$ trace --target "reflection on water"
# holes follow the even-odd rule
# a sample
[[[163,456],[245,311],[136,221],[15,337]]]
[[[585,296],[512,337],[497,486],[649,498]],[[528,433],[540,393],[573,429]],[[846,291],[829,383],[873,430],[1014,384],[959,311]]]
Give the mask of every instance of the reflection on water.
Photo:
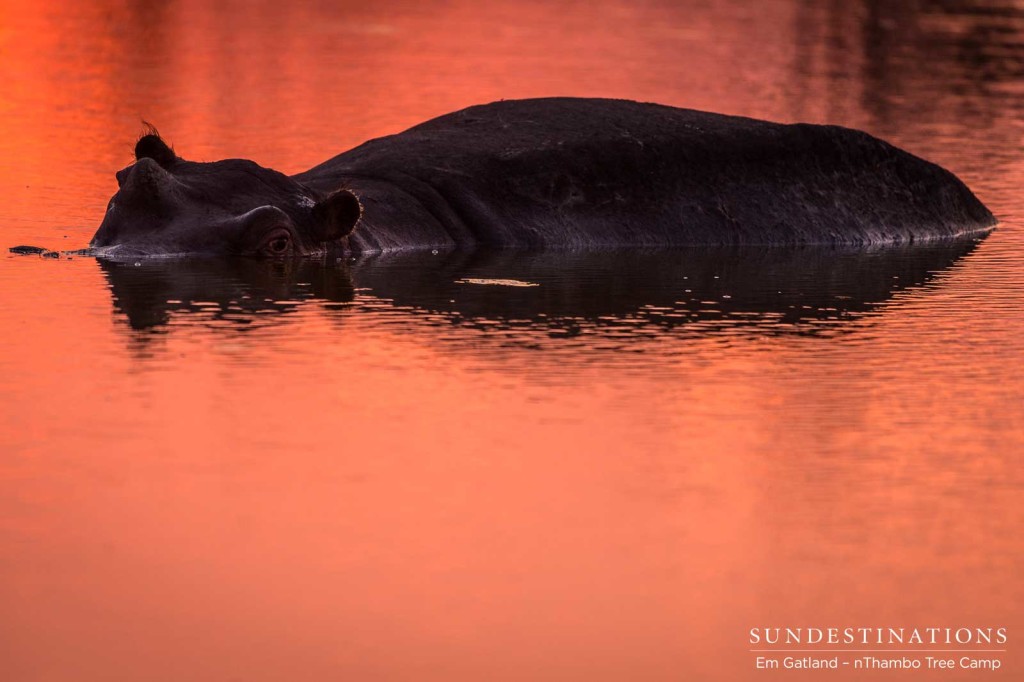
[[[835,332],[834,322],[856,319],[901,291],[921,286],[976,248],[979,239],[870,250],[826,248],[702,248],[647,252],[632,250],[585,253],[511,251],[389,254],[348,261],[340,259],[269,262],[250,259],[164,259],[136,261],[99,260],[117,307],[133,330],[159,331],[174,318],[175,327],[216,322],[215,328],[241,330],[274,322],[305,304],[321,304],[340,324],[346,316],[387,311],[408,316],[410,326],[418,322],[501,332],[503,341],[518,340],[535,345],[539,339],[589,334],[638,341],[660,337],[669,330],[678,336],[724,331],[754,334]]]
[[[745,633],[754,626],[1006,626],[1011,639],[998,680],[1020,678],[1022,477],[1018,455],[1024,447],[1023,231],[1024,15],[1017,0],[839,1],[658,0],[381,2],[194,0],[0,1],[0,245],[39,244],[62,252],[83,246],[94,231],[144,118],[197,161],[242,156],[294,174],[365,140],[471,104],[506,98],[558,95],[621,97],[786,121],[828,122],[866,129],[958,173],[1003,222],[985,241],[876,251],[724,250],[662,253],[420,255],[324,263],[128,262],[0,256],[0,678],[12,680],[758,680]],[[923,680],[976,680],[978,672],[891,673]]]
[[[246,258],[224,259],[183,259],[130,261],[100,260],[100,265],[109,283],[115,306],[124,314],[132,329],[160,331],[176,313],[224,322],[243,329],[269,316],[288,315],[305,302],[350,303],[355,295],[355,288],[347,266],[343,264],[326,264],[312,260],[273,262]]]

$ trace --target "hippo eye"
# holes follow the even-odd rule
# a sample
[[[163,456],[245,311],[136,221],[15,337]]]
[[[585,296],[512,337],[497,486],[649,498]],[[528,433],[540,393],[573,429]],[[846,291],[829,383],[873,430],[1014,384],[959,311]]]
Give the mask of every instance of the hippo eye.
[[[265,240],[260,252],[270,256],[280,256],[289,254],[292,249],[292,241],[290,233],[284,229],[279,229],[273,231]]]

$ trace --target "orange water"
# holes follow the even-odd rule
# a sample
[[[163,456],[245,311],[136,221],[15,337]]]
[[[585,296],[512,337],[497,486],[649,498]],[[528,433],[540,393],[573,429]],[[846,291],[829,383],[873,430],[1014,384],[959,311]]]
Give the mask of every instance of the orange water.
[[[925,3],[837,2],[374,2],[2,2],[0,12],[0,247],[24,243],[67,249],[86,245],[145,118],[191,160],[243,156],[294,173],[362,141],[467,105],[503,98],[555,95],[622,97],[790,121],[832,122],[866,129],[958,172],[1004,222],[988,239],[952,252],[868,254],[747,254],[377,261],[321,269],[151,264],[104,266],[90,259],[0,257],[0,680],[657,680],[876,679],[840,673],[757,672],[747,631],[764,626],[1007,627],[1002,672],[879,673],[894,679],[1021,679],[1024,414],[1024,235],[1024,11],[1011,1]],[[540,287],[510,287],[456,282],[463,279],[520,279]]]

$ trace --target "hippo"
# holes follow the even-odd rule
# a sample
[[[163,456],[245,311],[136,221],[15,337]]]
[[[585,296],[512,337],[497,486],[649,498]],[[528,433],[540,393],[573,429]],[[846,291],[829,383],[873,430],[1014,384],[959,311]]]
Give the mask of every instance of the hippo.
[[[241,255],[277,258],[328,253],[370,254],[422,249],[448,251],[474,248],[595,250],[604,248],[763,245],[871,245],[902,244],[988,233],[997,223],[991,212],[950,172],[861,131],[829,125],[785,124],[624,100],[571,98],[546,98],[502,101],[471,107],[436,118],[394,135],[372,140],[291,177],[242,158],[205,163],[185,160],[153,130],[137,140],[134,163],[115,174],[119,186],[91,243],[100,255],[137,257],[180,254]]]

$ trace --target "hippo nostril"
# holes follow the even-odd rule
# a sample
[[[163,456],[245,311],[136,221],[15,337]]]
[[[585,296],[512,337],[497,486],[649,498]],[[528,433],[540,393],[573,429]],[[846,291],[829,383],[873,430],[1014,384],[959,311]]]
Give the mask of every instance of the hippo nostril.
[[[149,158],[142,158],[132,166],[123,170],[118,176],[122,202],[138,207],[149,206],[167,206],[174,204],[173,198],[177,193],[179,182],[155,161]]]
[[[149,158],[141,158],[129,170],[129,181],[160,182],[172,182],[173,178],[155,161]]]

